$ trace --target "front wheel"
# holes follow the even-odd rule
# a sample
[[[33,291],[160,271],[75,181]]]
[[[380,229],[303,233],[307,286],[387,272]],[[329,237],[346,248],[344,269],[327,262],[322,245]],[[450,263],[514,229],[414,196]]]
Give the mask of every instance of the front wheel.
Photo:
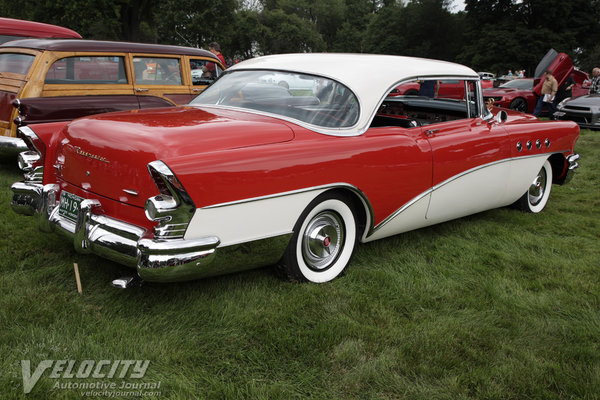
[[[513,110],[515,110],[526,113],[528,110],[528,105],[526,100],[522,98],[517,98],[510,103],[509,108]]]
[[[298,281],[320,283],[330,281],[341,274],[349,262],[355,247],[357,236],[357,227],[356,218],[349,202],[341,198],[330,196],[320,196],[307,207],[300,217],[295,227],[293,236],[284,255],[280,269],[288,279]]]
[[[552,168],[550,163],[547,159],[538,173],[528,190],[516,203],[517,207],[523,211],[533,213],[537,213],[543,210],[547,204],[551,189],[552,181]]]

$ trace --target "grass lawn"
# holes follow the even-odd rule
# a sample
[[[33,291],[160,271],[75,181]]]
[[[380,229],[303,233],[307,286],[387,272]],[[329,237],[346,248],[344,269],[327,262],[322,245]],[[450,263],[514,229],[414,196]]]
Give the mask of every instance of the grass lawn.
[[[130,272],[126,268],[96,257],[78,255],[63,238],[38,232],[34,219],[11,212],[9,184],[21,178],[13,159],[0,159],[0,398],[78,399],[86,389],[61,389],[60,385],[92,382],[161,384],[144,398],[221,399],[470,399],[600,399],[600,133],[583,130],[577,146],[581,167],[569,186],[554,186],[546,211],[535,216],[510,209],[499,209],[359,246],[345,275],[328,284],[294,284],[279,280],[270,268],[180,284],[150,284],[124,291],[112,288],[108,282]],[[31,360],[31,374],[42,360],[74,360],[79,367],[86,360],[150,360],[144,378],[64,378],[52,378],[51,369],[45,371],[29,395],[23,393],[22,360]],[[78,262],[84,294],[77,294],[72,263]]]

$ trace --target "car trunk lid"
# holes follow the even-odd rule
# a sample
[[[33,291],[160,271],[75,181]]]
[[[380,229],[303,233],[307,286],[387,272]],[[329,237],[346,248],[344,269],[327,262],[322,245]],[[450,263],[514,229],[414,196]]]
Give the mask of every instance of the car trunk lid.
[[[198,155],[215,151],[288,141],[293,139],[293,131],[281,120],[237,111],[191,107],[181,107],[168,109],[160,109],[107,114],[75,120],[64,129],[65,136],[57,156],[59,176],[67,182],[103,197],[142,207],[147,198],[157,194],[157,189],[147,170],[147,164],[155,160],[181,156]]]

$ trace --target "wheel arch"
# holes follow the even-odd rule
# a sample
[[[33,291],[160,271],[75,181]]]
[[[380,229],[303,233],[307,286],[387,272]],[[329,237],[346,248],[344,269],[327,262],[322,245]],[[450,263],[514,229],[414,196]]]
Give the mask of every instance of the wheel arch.
[[[315,199],[325,196],[332,196],[346,200],[348,202],[355,214],[357,225],[357,236],[362,243],[363,237],[371,227],[373,222],[373,211],[370,203],[365,194],[358,189],[352,186],[348,187],[338,187],[330,189],[322,193],[318,196]]]
[[[555,153],[550,156],[548,160],[550,162],[552,169],[552,183],[561,185],[565,182],[566,172],[567,172],[568,164],[565,155],[561,153]]]

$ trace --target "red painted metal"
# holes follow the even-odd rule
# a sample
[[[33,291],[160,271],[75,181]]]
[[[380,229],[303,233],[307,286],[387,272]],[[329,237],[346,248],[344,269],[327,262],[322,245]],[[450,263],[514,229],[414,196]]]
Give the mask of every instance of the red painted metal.
[[[0,20],[0,35],[19,36],[25,37],[48,38],[81,38],[80,34],[70,29],[64,27],[37,22],[22,20],[1,17]]]

